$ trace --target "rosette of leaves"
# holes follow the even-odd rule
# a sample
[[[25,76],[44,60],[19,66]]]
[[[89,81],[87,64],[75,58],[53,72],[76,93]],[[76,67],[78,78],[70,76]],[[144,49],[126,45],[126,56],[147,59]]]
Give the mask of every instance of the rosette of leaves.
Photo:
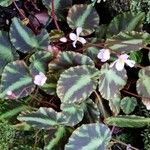
[[[19,56],[16,51],[16,50],[11,44],[9,39],[9,35],[8,33],[4,31],[0,31],[0,72],[1,74],[3,70],[6,65],[10,62],[15,60],[19,58]]]
[[[12,23],[10,27],[10,33],[9,31],[10,36],[10,40],[14,47],[19,51],[24,52],[22,53],[27,53],[31,52],[36,49],[47,49],[49,42],[49,35],[45,29],[43,29],[39,35],[35,35],[30,28],[29,28],[22,23],[22,21],[15,17],[12,19]]]
[[[96,27],[98,27],[100,19],[99,18],[98,14],[95,9],[92,5],[81,4],[79,5],[73,5],[69,10],[67,18],[67,23],[68,23],[70,28],[75,29],[78,27],[82,27],[83,28],[83,32],[81,34],[82,36],[87,35],[88,35],[94,32]]]
[[[71,67],[63,72],[60,76],[60,77],[57,83],[57,94],[60,99],[62,103],[73,103],[78,102],[78,103],[83,101],[87,99],[96,88],[97,84],[97,81],[93,78],[95,77],[99,74],[99,70],[98,70],[93,66],[86,65],[82,65],[82,66]]]
[[[149,100],[150,94],[150,85],[149,87],[150,83],[150,66],[146,66],[148,67],[142,68],[139,72],[139,78],[136,84],[136,88],[139,95],[142,96],[142,100],[144,105],[148,108],[150,107],[150,98]]]
[[[120,90],[125,86],[127,80],[127,76],[126,71],[125,69],[121,71],[117,71],[115,67],[114,66],[110,68],[108,64],[106,63],[103,65],[102,66],[100,71],[99,80],[99,91],[104,99],[108,99],[107,100],[115,98],[115,96],[120,94]]]
[[[85,124],[79,127],[74,131],[70,137],[68,142],[65,146],[65,150],[69,150],[86,149],[95,149],[102,150],[106,149],[107,146],[111,138],[111,134],[110,130],[106,125],[99,123],[94,123],[92,124]]]
[[[65,16],[67,12],[67,10],[70,9],[68,8],[72,6],[72,0],[66,0],[68,1],[64,0],[56,0],[58,1],[54,0],[54,11],[58,19],[63,20],[65,20]],[[51,15],[52,11],[52,0],[42,0],[42,1],[44,5],[47,9],[50,15]]]
[[[128,115],[129,114],[134,111],[134,110],[137,105],[137,101],[135,97],[124,97],[121,101],[120,106],[123,112]]]
[[[144,18],[145,18],[145,14],[144,12],[140,12],[137,14],[135,14],[129,11],[130,12],[125,12],[121,14],[120,14],[113,18],[113,19],[110,23],[107,29],[107,37],[112,37],[110,36],[117,35],[119,32],[124,31],[141,31]]]
[[[33,82],[33,79],[31,75],[27,66],[24,61],[18,61],[20,60],[12,62],[8,64],[7,64],[3,71],[1,79],[1,92],[0,97],[7,99],[9,98],[14,99],[25,97],[31,93],[34,90],[35,86]],[[12,96],[6,93],[10,92],[8,91],[12,92]]]

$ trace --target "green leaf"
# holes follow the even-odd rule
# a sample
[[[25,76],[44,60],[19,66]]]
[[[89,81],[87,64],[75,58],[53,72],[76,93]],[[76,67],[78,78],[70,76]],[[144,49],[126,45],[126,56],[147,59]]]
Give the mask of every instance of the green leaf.
[[[25,53],[31,52],[35,49],[46,49],[48,46],[49,40],[49,36],[46,30],[42,30],[40,34],[36,36],[35,36],[31,30],[31,29],[24,25],[23,24],[18,18],[14,17],[12,20],[12,23],[10,27],[10,39],[13,45],[17,50],[22,52]]]
[[[11,45],[8,33],[4,31],[0,31],[0,74],[1,74],[5,66],[10,62],[16,60],[19,56],[16,52],[15,48]]]
[[[148,40],[150,36],[150,34],[143,32],[137,32],[134,31],[130,32],[121,32],[117,35],[116,35],[111,38],[106,40],[106,47],[111,49],[112,50],[124,52],[128,52],[142,49],[143,46],[147,44],[149,40]]]
[[[57,94],[60,99],[62,103],[71,103],[80,102],[86,100],[96,88],[97,82],[91,78],[93,78],[100,72],[93,66],[88,66],[82,65],[84,66],[80,66],[72,67],[67,70],[66,70],[61,74],[59,79],[57,83]]]
[[[109,25],[107,31],[107,37],[110,37],[117,34],[121,31],[133,31],[133,30],[137,31],[141,30],[144,18],[145,18],[145,14],[144,12],[140,12],[137,14],[135,14],[131,12],[125,12],[121,14],[120,14],[113,19]]]
[[[60,30],[54,29],[55,30],[51,30],[49,34],[50,38],[50,41],[55,42],[59,42],[61,37],[64,37],[64,32]]]
[[[140,51],[134,51],[130,53],[130,59],[135,61],[136,63],[140,64],[143,58],[143,53]]]
[[[120,106],[123,112],[128,115],[129,114],[134,111],[134,110],[137,105],[137,101],[135,97],[124,97],[121,101]]]
[[[73,132],[69,139],[69,141],[65,146],[65,150],[77,150],[81,149],[88,150],[103,150],[107,149],[108,142],[109,142],[111,138],[111,134],[110,130],[106,125],[99,123],[95,123],[91,124],[86,124],[79,127]]]
[[[75,104],[71,103],[73,104],[63,104],[65,103],[61,104],[61,109],[64,115],[65,113],[66,117],[67,115],[66,120],[67,118],[66,123],[67,121],[69,126],[73,126],[79,123],[83,118],[84,114],[84,110],[82,106],[83,105]]]
[[[99,83],[99,92],[101,93],[102,97],[108,100],[111,99],[115,98],[116,94],[117,95],[121,93],[119,91],[125,86],[127,79],[126,70],[124,69],[121,71],[117,71],[114,65],[111,69],[109,66],[109,64],[105,63],[101,68],[100,72]]]
[[[120,104],[121,100],[120,95],[115,95],[115,97],[114,98],[109,100],[109,106],[111,110],[112,111],[114,116],[117,116],[120,112]]]
[[[58,128],[54,129],[52,129],[49,131],[48,132],[44,137],[45,147],[44,145],[44,150],[60,150],[64,149],[64,145],[67,141],[72,131],[69,127],[59,126]]]
[[[139,95],[143,97],[142,99],[143,103],[147,108],[149,107],[150,99],[150,85],[149,87],[150,83],[150,66],[146,66],[148,67],[142,68],[139,72],[139,78],[136,84],[136,88]],[[146,97],[148,98],[145,98]]]
[[[81,104],[84,109],[84,119],[86,123],[92,123],[99,122],[100,118],[100,112],[96,103],[95,103],[90,99],[88,99]]]
[[[95,65],[93,61],[88,56],[78,53],[71,51],[67,51],[65,52],[61,52],[57,55],[56,59],[49,63],[49,70],[52,71],[56,72],[60,72],[64,71],[64,70],[74,66],[81,65],[89,65],[93,66]]]
[[[35,53],[29,58],[31,59],[29,59],[31,63],[29,67],[30,71],[31,71],[32,75],[36,75],[40,72],[46,73],[48,70],[48,62],[50,62],[53,57],[53,54],[47,51],[39,51]]]
[[[54,10],[57,17],[57,18],[62,20],[63,19],[64,21],[64,16],[67,12],[68,9],[70,9],[68,8],[72,6],[72,0],[66,0],[68,1],[64,0],[55,0],[54,3]],[[48,10],[48,11],[51,16],[52,8],[52,0],[42,0],[43,3]]]
[[[130,115],[126,115],[126,116],[121,115],[119,116],[113,117],[109,117],[105,119],[105,123],[109,125],[120,127],[136,128],[140,128],[146,126],[150,124],[150,118],[146,118],[141,116]]]
[[[13,1],[11,0],[0,0],[0,6],[5,7],[7,7],[12,4]]]
[[[3,74],[2,72],[1,85],[1,92],[0,97],[7,99],[8,98],[15,99],[25,97],[27,96],[34,90],[35,86],[33,82],[33,79],[30,73],[28,68],[24,62],[25,61],[16,61],[9,63],[4,69]],[[13,92],[13,96],[11,96],[7,95],[8,90]]]
[[[48,130],[53,126],[55,126],[63,124],[65,121],[65,114],[64,116],[61,112],[57,112],[51,108],[41,107],[37,110],[39,111],[28,113],[29,114],[25,114],[18,116],[17,120],[24,121],[29,124],[39,128],[41,129],[45,129]]]
[[[82,27],[83,29],[83,33],[82,31],[81,35],[88,35],[94,32],[96,27],[100,26],[99,25],[99,20],[100,22],[99,16],[95,9],[92,5],[81,4],[79,5],[74,5],[70,8],[68,13],[67,20],[68,23],[70,28],[74,29],[78,27]]]

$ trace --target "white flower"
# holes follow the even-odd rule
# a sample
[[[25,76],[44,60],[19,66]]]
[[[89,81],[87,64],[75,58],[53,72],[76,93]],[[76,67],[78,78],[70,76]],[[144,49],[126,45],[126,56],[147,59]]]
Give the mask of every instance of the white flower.
[[[69,38],[73,41],[75,42],[71,43],[74,45],[72,46],[76,48],[76,45],[77,41],[81,42],[83,44],[87,43],[86,42],[86,40],[82,37],[79,36],[82,31],[82,28],[80,27],[79,26],[76,30],[76,35],[75,33],[71,33],[69,34]]]
[[[144,105],[145,105],[147,110],[150,110],[150,100],[148,99],[143,98],[142,101]]]
[[[103,62],[105,62],[110,59],[110,50],[108,49],[101,49],[98,54],[97,57]]]
[[[65,37],[63,37],[59,39],[61,42],[66,43],[67,42],[67,38]]]
[[[39,73],[38,75],[35,75],[34,80],[34,84],[41,86],[43,86],[45,83],[47,79],[47,78],[44,73],[40,72]]]
[[[7,90],[7,95],[10,96],[14,93],[13,92],[9,90],[8,92]]]
[[[132,60],[127,59],[130,57],[126,54],[123,54],[117,57],[119,58],[111,64],[110,67],[114,66],[115,64],[116,69],[119,71],[123,70],[125,64],[126,64],[131,67],[134,67],[135,63],[135,62],[136,61]]]

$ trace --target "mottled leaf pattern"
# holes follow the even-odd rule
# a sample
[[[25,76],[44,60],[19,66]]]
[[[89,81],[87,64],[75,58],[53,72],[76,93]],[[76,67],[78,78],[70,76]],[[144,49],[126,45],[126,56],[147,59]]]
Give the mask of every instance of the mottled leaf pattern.
[[[123,112],[128,115],[129,114],[134,111],[134,110],[137,105],[137,101],[135,97],[124,97],[121,101],[120,106]]]
[[[128,52],[132,51],[139,50],[145,45],[147,44],[148,40],[148,39],[150,36],[150,34],[142,32],[137,32],[133,31],[131,32],[121,32],[117,35],[112,37],[112,38],[106,40],[106,47],[111,49],[112,50],[124,52]]]
[[[111,134],[110,130],[106,125],[99,123],[95,123],[91,124],[86,124],[79,127],[73,132],[69,139],[69,142],[66,144],[65,149],[66,150],[77,150],[81,149],[88,150],[105,150],[111,138]]]
[[[64,124],[62,123],[65,121],[65,117],[61,112],[57,112],[51,108],[41,107],[37,110],[39,111],[28,113],[29,114],[25,114],[18,116],[18,120],[23,121],[24,121],[29,124],[37,127],[41,129],[45,129],[47,130],[51,128],[53,126]]]
[[[107,63],[103,65],[100,72],[99,83],[99,92],[101,93],[102,97],[108,100],[111,99],[115,98],[116,95],[118,95],[120,90],[125,86],[127,79],[126,70],[124,69],[121,71],[117,71],[115,67],[110,68],[108,64]]]
[[[141,30],[142,24],[145,17],[145,13],[143,12],[139,12],[138,14],[134,14],[130,12],[125,12],[121,14],[120,14],[113,19],[109,25],[107,31],[107,35],[108,37],[118,34],[119,32],[124,30],[125,31],[133,31],[133,30],[137,31]]]
[[[3,74],[2,72],[1,85],[1,92],[0,96],[3,98],[8,98],[9,96],[7,94],[8,91],[12,91],[14,96],[10,98],[13,98],[11,99],[21,98],[26,96],[30,94],[34,89],[33,79],[29,72],[29,70],[24,61],[16,61],[9,63],[4,69]]]
[[[144,105],[148,105],[146,104],[150,103],[150,66],[148,66],[144,68],[139,71],[139,78],[137,82],[136,87],[137,91],[140,96],[143,96],[142,100],[143,100]],[[143,98],[146,97],[148,98]]]
[[[15,18],[12,19],[12,23],[10,27],[10,39],[14,47],[19,51],[24,52],[22,53],[32,52],[34,48],[35,49],[46,49],[48,47],[49,37],[49,36],[46,30],[42,30],[41,32],[42,33],[37,36],[36,37],[33,33],[27,26],[23,25],[23,24],[19,19],[15,17]]]
[[[11,0],[0,0],[0,6],[7,7],[11,4],[12,4],[13,1]]]
[[[4,68],[8,63],[17,59],[18,57],[19,59],[19,56],[16,52],[15,48],[12,46],[10,42],[8,33],[4,31],[0,31],[0,72],[1,74]]]
[[[87,56],[82,54],[71,51],[66,52],[68,51],[64,52],[60,52],[55,60],[49,63],[49,70],[51,70],[56,72],[60,71],[59,72],[69,68],[70,67],[80,65],[89,65],[94,66],[94,62]]]
[[[105,123],[109,125],[120,127],[136,128],[140,128],[146,126],[150,124],[150,118],[146,118],[141,116],[129,115],[124,115],[126,116],[121,115],[120,116],[112,117],[110,117],[106,118]]]
[[[74,29],[78,27],[82,27],[83,29],[83,33],[82,31],[81,35],[88,35],[94,32],[95,28],[98,27],[99,23],[99,19],[100,21],[98,14],[95,9],[92,5],[87,5],[82,4],[78,5],[73,5],[72,8],[70,8],[68,13],[67,20],[68,23],[70,28]]]
[[[71,103],[73,104],[63,104],[65,103],[61,104],[61,109],[64,115],[65,114],[67,117],[66,116],[67,120],[69,126],[73,126],[79,123],[83,118],[84,114],[84,110],[82,106],[82,105]]]
[[[40,72],[46,73],[48,70],[48,62],[50,62],[53,57],[53,54],[47,51],[39,51],[35,53],[29,58],[31,59],[29,59],[31,63],[29,67],[30,70],[33,75],[36,75]]]
[[[64,32],[56,29],[53,30],[52,29],[49,35],[50,37],[50,41],[55,42],[59,42],[61,37],[65,36],[64,35]]]
[[[93,81],[92,78],[100,73],[99,72],[96,68],[91,66],[87,66],[83,65],[84,66],[80,66],[72,67],[67,70],[66,70],[61,74],[57,84],[57,94],[60,99],[62,103],[69,103],[80,102],[86,100],[96,88],[97,83],[94,79]]]

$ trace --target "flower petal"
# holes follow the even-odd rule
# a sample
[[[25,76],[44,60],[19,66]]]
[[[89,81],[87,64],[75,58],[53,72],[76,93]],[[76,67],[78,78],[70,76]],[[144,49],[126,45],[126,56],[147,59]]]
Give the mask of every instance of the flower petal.
[[[98,54],[97,56],[100,60],[101,59],[102,62],[104,62],[110,59],[110,53],[109,49],[101,49]]]
[[[117,60],[116,64],[115,65],[115,66],[118,71],[122,71],[124,68],[124,63]]]
[[[135,63],[135,62],[136,61],[132,60],[127,59],[125,63],[132,68],[133,66],[134,68]]]
[[[76,47],[77,40],[72,43],[72,44],[75,49]]]
[[[79,37],[79,36],[83,29],[81,28],[83,27],[79,27],[76,29],[76,33],[78,37]]]
[[[123,54],[117,57],[120,59],[127,60],[129,57],[129,55],[125,54]]]
[[[111,63],[109,67],[112,68],[117,62],[117,60],[115,61],[112,63]]]
[[[62,37],[61,39],[60,37],[60,41],[64,43],[68,42],[67,41],[67,38],[66,37]]]
[[[78,41],[82,43],[83,44],[87,43],[86,42],[86,41],[83,37],[79,37]]]
[[[74,33],[70,33],[69,36],[69,38],[73,41],[77,40],[77,35]]]
[[[47,78],[44,73],[40,72],[39,74],[34,77],[34,84],[41,86],[43,86],[45,83],[47,79]]]

